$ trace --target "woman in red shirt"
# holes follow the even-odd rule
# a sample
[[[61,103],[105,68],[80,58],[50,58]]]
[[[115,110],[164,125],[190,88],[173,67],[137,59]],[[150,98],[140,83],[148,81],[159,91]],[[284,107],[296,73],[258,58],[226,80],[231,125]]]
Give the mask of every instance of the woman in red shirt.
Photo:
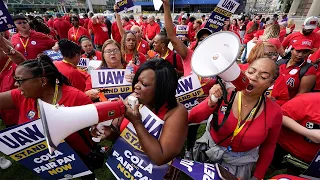
[[[191,110],[189,117],[189,122],[194,124],[198,120],[207,119],[214,112],[214,117],[211,122],[207,122],[207,130],[202,138],[196,141],[198,142],[209,143],[209,151],[205,151],[207,155],[212,162],[222,162],[222,166],[227,167],[231,173],[242,179],[263,179],[266,171],[271,162],[278,137],[281,129],[282,119],[282,113],[279,105],[265,97],[265,92],[275,81],[279,74],[277,66],[275,62],[268,58],[262,58],[256,60],[250,64],[249,68],[244,72],[249,80],[249,84],[245,90],[230,94],[231,98],[231,102],[227,104],[218,101],[219,103],[212,101],[210,97],[213,95],[218,98],[221,98],[223,93],[220,85],[215,85],[211,88],[209,97]],[[252,177],[252,167],[256,162],[256,167]],[[230,114],[228,114],[226,109],[230,109]],[[227,122],[220,126],[223,121]]]
[[[245,64],[239,64],[239,68],[240,67],[242,71],[246,71],[251,63],[260,58],[269,58],[275,61],[276,61],[279,55],[277,51],[277,48],[272,44],[268,42],[258,42],[252,49],[247,59],[247,63]],[[276,80],[274,84],[270,87],[268,89],[265,94],[270,98],[276,101],[280,106],[282,105],[290,99],[289,97],[289,93],[283,76],[279,76]]]
[[[66,39],[61,39],[58,44],[62,55],[64,59],[61,61],[55,61],[54,63],[57,68],[63,75],[67,77],[70,82],[72,86],[80,90],[81,91],[85,91],[86,85],[86,80],[88,79],[89,75],[88,73],[77,68],[78,62],[79,64],[81,54],[81,50],[80,46],[79,46],[73,42]]]
[[[83,37],[80,37],[79,42],[81,47],[84,52],[81,57],[83,58],[87,58],[91,60],[102,60],[102,53],[99,51],[94,49],[93,45],[91,40],[85,36],[81,36]]]
[[[87,29],[83,28],[85,27],[79,26],[79,18],[76,16],[72,16],[70,20],[72,25],[74,26],[72,27],[68,30],[68,38],[69,40],[74,42],[78,44],[79,46],[79,41],[80,37],[85,36],[90,39],[91,36],[90,35],[87,30]]]
[[[18,88],[13,90],[0,93],[0,110],[11,109],[17,108],[19,111],[19,117],[18,124],[21,124],[36,120],[40,118],[39,110],[37,104],[37,98],[48,103],[60,106],[78,106],[92,103],[92,101],[82,92],[70,86],[67,78],[60,73],[54,65],[49,57],[45,55],[42,55],[37,59],[26,61],[20,64],[16,69],[14,78],[16,82],[15,84]],[[79,131],[72,134],[65,139],[68,144],[74,149],[88,167],[91,169],[92,165],[88,156],[91,151],[91,147],[89,147],[80,135]],[[81,130],[87,142],[89,142],[93,145],[89,133],[88,128]]]
[[[229,30],[237,33],[238,35],[239,33],[240,28],[238,24],[237,19],[233,19],[232,22],[232,23],[229,28]]]
[[[292,59],[287,60],[283,59],[277,62],[279,65],[280,73],[285,79],[289,93],[290,99],[294,97],[298,94],[300,94],[310,92],[315,84],[316,80],[316,69],[314,66],[310,66],[302,76],[301,78],[300,71],[304,66],[308,65],[307,59],[311,52],[313,47],[312,41],[307,39],[302,39],[295,41],[292,46],[291,53],[292,53],[291,58]]]
[[[259,23],[255,23],[246,31],[246,35],[245,33],[243,43],[244,48],[241,58],[241,62],[242,64],[246,63],[247,47],[247,43],[253,39],[254,37],[254,35],[257,31],[259,27]]]
[[[289,168],[288,171],[292,172],[290,165],[280,163],[285,155],[290,154],[298,159],[310,164],[315,157],[318,152],[320,148],[320,112],[318,106],[320,99],[320,93],[306,93],[297,96],[282,106],[283,114],[284,114],[283,121],[283,127],[281,131],[280,135],[278,139],[278,144],[275,153],[274,159],[272,164],[277,168]],[[302,172],[296,169],[293,175],[300,175]]]

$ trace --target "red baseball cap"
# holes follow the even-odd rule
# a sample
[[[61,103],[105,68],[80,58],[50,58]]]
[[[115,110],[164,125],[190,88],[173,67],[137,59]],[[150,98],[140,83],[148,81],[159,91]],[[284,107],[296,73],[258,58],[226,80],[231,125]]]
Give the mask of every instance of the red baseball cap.
[[[307,39],[298,39],[300,40],[296,40],[293,44],[292,47],[296,50],[306,50],[304,49],[312,50],[313,46],[313,42],[311,40]]]

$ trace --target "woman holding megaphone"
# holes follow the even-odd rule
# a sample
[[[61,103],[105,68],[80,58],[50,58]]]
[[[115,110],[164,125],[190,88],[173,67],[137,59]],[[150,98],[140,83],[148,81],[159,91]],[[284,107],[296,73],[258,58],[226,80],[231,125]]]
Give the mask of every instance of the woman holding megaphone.
[[[207,119],[213,112],[213,119],[208,122],[205,134],[201,138],[197,140],[195,150],[200,144],[209,143],[205,154],[210,162],[215,163],[220,163],[240,179],[263,179],[266,171],[271,162],[276,145],[277,139],[281,129],[282,117],[282,113],[280,107],[276,103],[265,97],[265,91],[274,83],[278,76],[279,72],[276,63],[272,60],[268,58],[261,58],[252,62],[245,73],[249,80],[249,84],[244,90],[237,92],[229,93],[227,97],[232,97],[228,105],[220,101],[218,103],[210,98],[213,94],[216,98],[220,98],[224,95],[221,86],[217,84],[212,87],[210,91],[210,96],[204,101],[192,109],[189,115],[189,123],[197,123],[196,120],[200,120]],[[255,163],[256,165],[255,172],[251,173]],[[195,153],[194,157],[197,157]]]

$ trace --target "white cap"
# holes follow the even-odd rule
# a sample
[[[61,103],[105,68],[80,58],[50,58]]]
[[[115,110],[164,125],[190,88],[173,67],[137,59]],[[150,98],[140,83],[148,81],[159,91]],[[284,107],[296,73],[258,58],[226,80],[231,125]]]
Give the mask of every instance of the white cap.
[[[309,29],[307,30],[312,29],[316,29],[318,24],[318,18],[314,16],[313,16],[306,18],[303,25],[304,25],[304,29]]]

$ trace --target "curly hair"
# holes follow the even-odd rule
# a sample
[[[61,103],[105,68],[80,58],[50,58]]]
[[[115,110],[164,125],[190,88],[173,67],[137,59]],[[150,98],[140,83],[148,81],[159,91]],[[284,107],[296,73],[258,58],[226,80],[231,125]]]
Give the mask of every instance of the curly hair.
[[[247,59],[247,61],[249,64],[256,60],[257,59],[265,57],[265,48],[268,47],[274,48],[276,50],[278,49],[272,44],[268,42],[258,42],[251,50]]]

